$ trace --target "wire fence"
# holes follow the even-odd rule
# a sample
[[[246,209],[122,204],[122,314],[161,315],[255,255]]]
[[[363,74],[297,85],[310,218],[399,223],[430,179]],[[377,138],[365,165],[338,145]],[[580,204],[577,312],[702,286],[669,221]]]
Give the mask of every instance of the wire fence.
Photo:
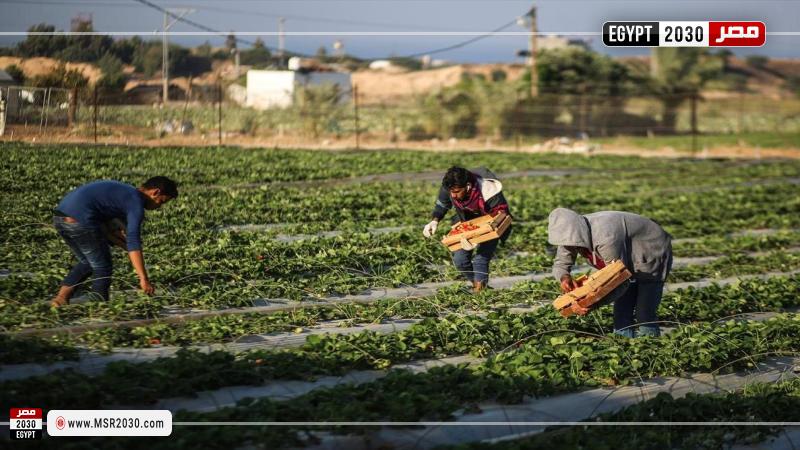
[[[299,88],[286,99],[288,106],[262,109],[248,107],[243,88],[225,88],[217,84],[199,86],[190,84],[188,89],[170,88],[170,102],[161,102],[161,86],[147,86],[127,92],[105,92],[95,89],[74,90],[17,86],[0,88],[4,133],[7,138],[63,139],[103,143],[131,143],[154,141],[192,145],[219,145],[245,142],[291,146],[294,141],[322,145],[336,142],[357,148],[366,142],[394,147],[406,143],[475,141],[496,143],[531,142],[564,137],[583,139],[623,137],[666,138],[696,149],[699,139],[737,143],[737,136],[756,137],[764,145],[797,147],[800,139],[800,98],[771,99],[755,93],[723,91],[708,94],[622,95],[541,90],[533,99],[523,95],[476,98],[468,93],[431,94],[400,103],[376,102],[360,93],[357,86],[314,94]]]
[[[50,88],[20,87],[12,86],[0,89],[0,96],[3,106],[3,121],[6,126],[17,125],[33,129],[40,134],[46,133],[48,127],[64,127],[69,125],[74,117],[74,110],[76,99],[73,93],[66,89]]]

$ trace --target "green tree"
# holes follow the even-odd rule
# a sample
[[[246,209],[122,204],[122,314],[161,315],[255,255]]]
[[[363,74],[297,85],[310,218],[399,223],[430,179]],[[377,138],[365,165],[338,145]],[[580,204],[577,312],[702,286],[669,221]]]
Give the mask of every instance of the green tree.
[[[61,36],[39,35],[31,33],[38,32],[56,32],[54,25],[40,24],[29,28],[29,34],[26,39],[17,45],[17,54],[22,57],[50,57],[68,61],[94,62],[101,58],[107,52],[111,51],[114,41],[110,37],[97,35]],[[83,24],[77,31],[91,32],[93,30],[89,24]]]
[[[198,55],[194,55],[186,48],[176,45],[171,45],[169,51],[169,69],[171,74],[175,76],[196,76],[211,70],[211,59]]]
[[[97,83],[98,88],[105,92],[118,92],[122,91],[127,81],[127,77],[123,71],[123,66],[122,61],[111,53],[106,53],[103,57],[98,60],[97,65],[101,70],[103,75]]]
[[[477,126],[482,133],[494,136],[496,139],[508,134],[508,128],[504,126],[506,118],[504,113],[512,108],[520,97],[523,87],[521,83],[505,82],[505,71],[493,71],[491,82],[483,77],[472,77],[461,82],[458,88],[466,91],[475,102],[478,107]]]
[[[232,33],[231,33],[227,35],[225,42],[225,48],[229,51],[229,55],[232,50],[238,49],[237,48],[237,40],[234,34]]]
[[[422,98],[420,105],[425,128],[429,134],[445,138],[449,137],[464,138],[470,138],[476,136],[478,129],[478,119],[480,115],[480,107],[478,103],[469,92],[469,88],[463,86],[445,89]]]
[[[134,36],[129,39],[120,39],[113,42],[111,46],[110,52],[124,64],[133,64],[135,55],[138,49],[144,45],[142,40],[139,36]]]
[[[800,76],[796,75],[790,75],[786,80],[786,87],[798,97],[800,97]]]
[[[204,43],[197,47],[196,46],[195,52],[198,56],[202,56],[204,57],[211,58],[212,57],[213,49],[209,41],[205,41]]]
[[[82,75],[82,73],[74,69],[68,70],[63,62],[48,74],[36,76],[31,78],[28,83],[33,87],[48,88],[80,89],[88,86],[88,79]]]
[[[21,85],[25,83],[26,78],[23,71],[18,65],[12,64],[4,69],[6,73],[13,78],[16,83]]]
[[[241,51],[240,58],[241,64],[259,67],[265,67],[272,63],[272,57],[271,53],[264,44],[263,39],[257,38],[252,48]]]
[[[314,86],[297,85],[294,94],[292,109],[293,113],[305,132],[316,138],[326,131],[338,133],[340,129],[340,123],[344,116],[346,106],[343,101],[344,93],[338,84],[327,83]]]
[[[17,44],[17,54],[22,57],[53,57],[65,49],[68,46],[67,37],[58,35],[54,36],[30,34],[25,39]],[[41,32],[51,33],[56,31],[55,26],[42,23],[29,27],[28,33]]]
[[[734,56],[734,52],[726,48],[718,50],[716,53],[717,56],[722,59],[723,67],[723,71],[727,71],[729,69],[731,60]]]
[[[133,63],[137,72],[143,73],[146,76],[150,77],[161,71],[162,61],[162,50],[160,45],[149,44],[138,48],[134,55]]]
[[[676,132],[677,113],[680,106],[688,99],[698,96],[705,83],[720,76],[724,66],[724,59],[718,55],[712,54],[705,49],[693,48],[662,47],[654,49],[652,55],[654,67],[652,82],[652,90],[658,96],[663,106],[662,120],[660,128],[662,132]]]
[[[93,62],[97,61],[112,49],[113,41],[111,37],[104,35],[72,35],[67,38],[67,46],[62,51],[55,55],[58,58],[67,61],[72,61]],[[92,26],[88,23],[84,23],[75,31],[82,32],[94,32]]]
[[[760,69],[764,69],[767,65],[770,59],[766,56],[760,55],[750,55],[745,58],[748,65],[752,67]]]
[[[394,65],[405,68],[409,70],[422,70],[422,64],[421,60],[416,58],[396,57],[390,57],[389,61]]]
[[[633,74],[629,67],[612,59],[581,47],[568,47],[564,49],[546,50],[538,53],[537,66],[538,84],[541,100],[549,108],[554,108],[567,113],[570,119],[569,126],[565,131],[572,133],[585,132],[592,134],[606,134],[613,131],[615,118],[623,117],[627,94],[631,94],[640,78]],[[549,129],[555,130],[559,128],[551,123],[542,123],[545,132]],[[558,114],[543,115],[543,110],[536,113],[543,118],[555,118]]]
[[[507,74],[504,70],[500,69],[496,69],[491,72],[491,80],[494,82],[501,82],[506,80],[507,78]]]

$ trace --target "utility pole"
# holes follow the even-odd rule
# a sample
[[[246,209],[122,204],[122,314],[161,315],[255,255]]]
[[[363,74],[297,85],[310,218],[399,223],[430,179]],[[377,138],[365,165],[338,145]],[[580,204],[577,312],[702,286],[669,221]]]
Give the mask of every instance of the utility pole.
[[[538,94],[538,75],[536,66],[537,36],[536,7],[532,6],[528,14],[530,25],[529,50],[528,64],[531,76],[531,92],[530,90],[531,97],[536,97]]]
[[[285,41],[284,26],[285,20],[282,16],[279,20],[279,47],[278,52],[279,64],[282,68],[284,65],[284,55]]]
[[[165,104],[168,102],[168,88],[169,84],[168,79],[169,75],[168,70],[168,40],[167,33],[169,25],[169,16],[165,11],[163,24],[162,47],[162,103]]]
[[[169,99],[169,95],[168,91],[169,87],[169,70],[168,68],[169,62],[168,35],[167,34],[170,28],[181,19],[187,15],[195,11],[194,9],[176,9],[170,8],[165,11],[164,17],[162,39],[162,101],[165,105]],[[175,15],[173,14],[180,14],[171,22],[169,21],[170,17]]]

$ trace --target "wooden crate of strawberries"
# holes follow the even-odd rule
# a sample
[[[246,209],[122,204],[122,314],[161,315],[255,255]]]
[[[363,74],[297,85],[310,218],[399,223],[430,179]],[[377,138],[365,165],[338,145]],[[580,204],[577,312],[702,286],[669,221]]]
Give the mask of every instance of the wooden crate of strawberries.
[[[503,235],[510,225],[512,220],[510,216],[504,212],[501,212],[495,216],[486,215],[464,222],[459,222],[452,227],[450,232],[440,241],[452,251],[456,251],[461,249],[461,242],[462,238],[466,238],[473,245],[499,238]]]
[[[572,291],[559,296],[553,303],[553,307],[557,309],[563,317],[567,317],[573,314],[572,307],[576,302],[581,306],[590,310],[598,306],[597,303],[605,297],[625,281],[631,277],[631,274],[620,260],[616,260],[607,265],[602,269],[587,276],[583,276],[575,280],[576,288]]]

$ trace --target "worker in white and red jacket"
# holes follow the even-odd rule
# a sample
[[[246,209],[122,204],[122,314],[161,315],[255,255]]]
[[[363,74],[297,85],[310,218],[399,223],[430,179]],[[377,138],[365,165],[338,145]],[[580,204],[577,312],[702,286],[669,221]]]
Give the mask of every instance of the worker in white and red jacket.
[[[496,215],[502,212],[509,214],[509,206],[502,192],[502,184],[488,168],[480,168],[469,170],[459,167],[451,167],[443,177],[442,184],[432,214],[432,221],[423,227],[423,235],[429,238],[433,236],[440,222],[451,208],[455,208],[456,214],[451,222],[467,221],[487,214]],[[477,293],[487,286],[489,275],[489,265],[500,241],[504,242],[510,235],[511,227],[509,227],[501,238],[474,245],[462,238],[461,249],[452,253],[454,264],[464,278],[473,283],[473,291]]]

